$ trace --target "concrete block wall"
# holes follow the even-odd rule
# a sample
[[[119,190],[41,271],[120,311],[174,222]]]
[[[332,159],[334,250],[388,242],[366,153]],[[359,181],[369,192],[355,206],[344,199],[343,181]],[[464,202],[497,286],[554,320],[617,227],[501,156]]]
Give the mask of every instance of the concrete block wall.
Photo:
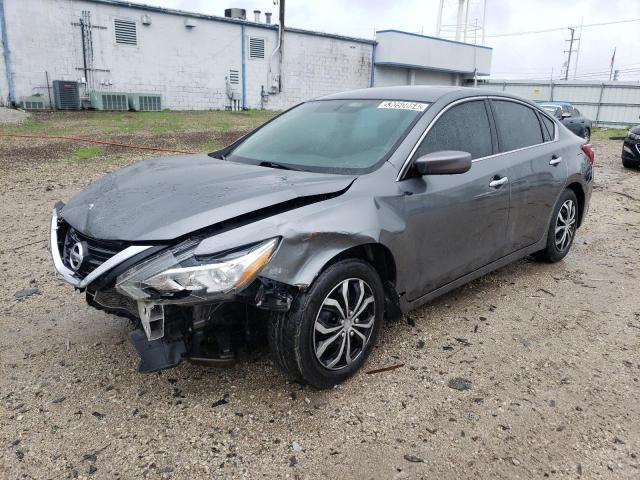
[[[78,24],[83,11],[90,11],[92,24],[94,71],[87,75],[88,90],[162,93],[164,108],[177,109],[223,109],[228,103],[225,78],[231,68],[242,74],[242,41],[244,29],[245,43],[246,107],[259,108],[261,104],[261,86],[268,90],[269,58],[277,43],[277,28],[234,23],[147,10],[121,5],[79,0],[4,0],[16,100],[37,93],[47,94],[45,72],[49,73],[49,80],[80,80],[84,77],[81,30]],[[285,42],[282,81],[284,88],[282,93],[270,96],[265,108],[282,109],[309,98],[343,90],[368,87],[371,68],[372,44],[368,43],[327,37],[309,33],[285,32]],[[114,19],[136,21],[138,44],[134,46],[115,44]],[[265,39],[265,59],[249,59],[249,40],[251,36]],[[0,93],[6,98],[6,82],[3,74],[0,83]],[[271,63],[273,72],[278,72],[277,54]],[[151,25],[143,25],[141,19],[144,14],[151,19]],[[184,26],[187,18],[197,26],[191,28]],[[237,91],[242,92],[242,77]]]

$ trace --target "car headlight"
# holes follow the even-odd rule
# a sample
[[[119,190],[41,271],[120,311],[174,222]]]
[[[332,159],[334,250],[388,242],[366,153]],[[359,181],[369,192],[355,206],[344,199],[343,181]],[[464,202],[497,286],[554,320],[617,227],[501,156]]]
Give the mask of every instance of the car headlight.
[[[191,241],[186,242],[130,269],[118,277],[116,281],[117,290],[133,299],[141,301],[172,300],[205,300],[240,290],[251,282],[272,257],[278,245],[278,238],[273,238],[218,257],[196,257],[194,252],[199,242]]]

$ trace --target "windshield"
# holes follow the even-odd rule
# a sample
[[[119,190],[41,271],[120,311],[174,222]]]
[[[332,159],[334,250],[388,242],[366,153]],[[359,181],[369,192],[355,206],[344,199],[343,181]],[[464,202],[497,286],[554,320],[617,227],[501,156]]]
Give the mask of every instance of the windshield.
[[[231,161],[317,172],[344,173],[363,173],[372,169],[382,162],[420,114],[428,107],[428,103],[376,100],[325,100],[305,103],[283,114],[257,131],[235,148],[226,158]]]

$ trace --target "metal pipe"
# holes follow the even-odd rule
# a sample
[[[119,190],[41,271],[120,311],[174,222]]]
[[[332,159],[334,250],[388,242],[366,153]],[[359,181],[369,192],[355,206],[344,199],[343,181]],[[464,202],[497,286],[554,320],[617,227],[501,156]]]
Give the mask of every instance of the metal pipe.
[[[285,15],[285,0],[279,0],[279,12],[280,34],[280,41],[279,70],[279,74],[278,91],[281,92],[282,90],[283,76],[283,66],[284,44]]]
[[[49,101],[50,110],[54,108],[52,101],[51,95],[50,84],[49,80],[48,71],[45,71],[46,80],[47,90]]]
[[[4,0],[0,0],[0,29],[2,32],[1,38],[3,47],[3,57],[8,90],[8,98],[10,106],[14,106],[16,101],[13,80],[11,71],[10,52],[8,43],[8,39],[5,16]]]
[[[284,0],[280,0],[279,18],[278,31],[278,43],[276,47],[271,54],[269,59],[268,66],[268,72],[267,85],[270,86],[271,84],[271,67],[273,59],[276,53],[280,51],[280,55],[279,66],[280,78],[282,75],[282,46],[284,26]],[[278,91],[281,91],[281,81],[279,81]]]
[[[458,7],[457,17],[456,28],[456,35],[455,39],[458,41],[462,40],[461,39],[461,32],[463,19],[465,0],[459,0]]]
[[[84,19],[81,17],[79,21],[80,25],[81,39],[82,48],[83,64],[83,68],[85,88],[85,93],[87,93],[88,83],[87,57],[87,54],[85,40],[85,26]]]
[[[371,67],[370,78],[370,82],[369,86],[374,88],[375,82],[375,66],[376,48],[377,44],[372,45]]]
[[[469,0],[467,0],[467,1],[465,9],[464,32],[463,36],[465,44],[467,41],[468,24],[469,8]]]
[[[241,26],[241,54],[242,58],[241,62],[242,78],[242,110],[246,109],[246,68],[245,51],[246,47],[245,45],[246,41],[245,36],[245,27],[244,22]]]
[[[443,9],[444,0],[440,0],[439,2],[438,9],[437,20],[436,33],[436,37],[440,37],[442,25],[442,21]]]
[[[481,44],[485,46],[485,36],[486,22],[487,2],[489,0],[483,0],[483,10],[482,29],[482,33]]]

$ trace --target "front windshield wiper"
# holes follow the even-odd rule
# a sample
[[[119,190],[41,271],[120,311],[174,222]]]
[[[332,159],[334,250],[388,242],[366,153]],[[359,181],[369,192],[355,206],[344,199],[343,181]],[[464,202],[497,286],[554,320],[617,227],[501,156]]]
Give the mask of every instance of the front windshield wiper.
[[[286,170],[294,170],[294,169],[285,165],[274,162],[267,161],[263,161],[257,164],[264,167],[281,169]]]

